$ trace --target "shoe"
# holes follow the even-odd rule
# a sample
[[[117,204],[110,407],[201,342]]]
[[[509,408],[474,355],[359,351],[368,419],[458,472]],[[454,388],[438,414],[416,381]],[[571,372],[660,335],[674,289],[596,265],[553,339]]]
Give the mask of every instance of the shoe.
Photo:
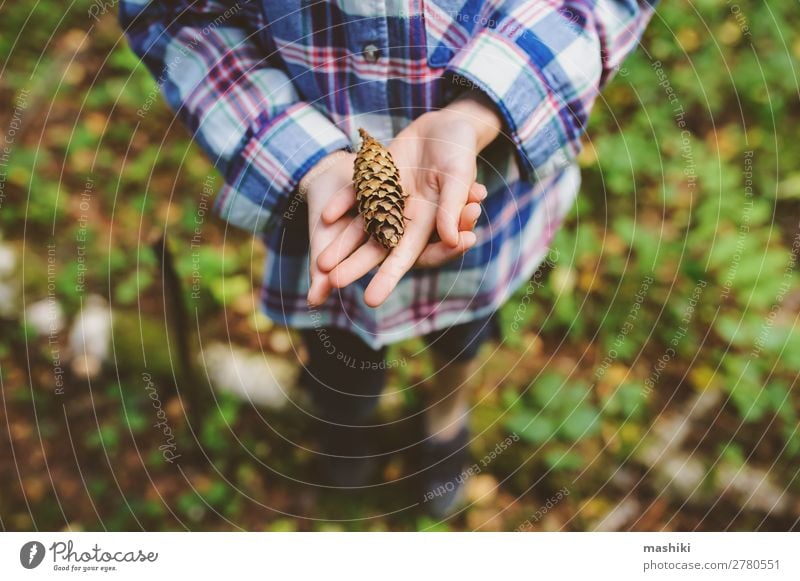
[[[420,478],[422,493],[422,508],[432,517],[442,519],[452,516],[463,504],[469,459],[469,431],[465,425],[452,439],[444,441],[436,440],[429,437],[420,445]]]

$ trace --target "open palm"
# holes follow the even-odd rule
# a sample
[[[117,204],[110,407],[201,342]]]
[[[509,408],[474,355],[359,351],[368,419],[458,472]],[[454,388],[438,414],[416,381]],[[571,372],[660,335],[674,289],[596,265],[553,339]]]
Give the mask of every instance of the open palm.
[[[475,183],[477,152],[474,145],[476,141],[473,127],[466,123],[442,123],[438,112],[425,114],[400,133],[388,146],[400,172],[402,184],[408,195],[405,210],[407,224],[404,236],[395,248],[389,251],[364,233],[362,218],[354,217],[346,228],[342,229],[319,256],[316,267],[329,274],[329,283],[334,287],[344,287],[359,279],[376,266],[380,267],[365,291],[364,302],[373,307],[383,303],[406,272],[416,264],[423,266],[435,265],[458,256],[473,246],[477,238],[471,230],[481,210],[477,202],[485,196],[485,188]],[[354,204],[354,192],[345,189],[332,196],[322,212],[322,221],[328,225],[338,224]]]

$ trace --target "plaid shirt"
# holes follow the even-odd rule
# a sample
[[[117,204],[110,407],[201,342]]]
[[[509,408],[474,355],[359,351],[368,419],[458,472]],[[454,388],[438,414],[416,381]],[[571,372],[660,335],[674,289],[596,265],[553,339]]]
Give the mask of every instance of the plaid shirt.
[[[215,209],[226,221],[261,236],[268,247],[263,294],[264,308],[270,317],[291,327],[337,327],[349,329],[375,347],[475,319],[493,312],[531,275],[546,256],[551,238],[574,201],[580,180],[575,160],[590,109],[599,91],[637,43],[657,0],[281,0],[172,0],[122,0],[119,15],[131,45],[157,79],[165,97],[224,176],[226,183],[216,198]],[[305,204],[295,196],[299,179],[328,153],[355,146],[360,126],[385,143],[424,112],[444,106],[466,87],[482,90],[495,102],[505,121],[504,134],[481,153],[478,178],[490,191],[476,229],[478,243],[462,257],[435,269],[411,269],[381,308],[368,308],[361,296],[372,274],[333,294],[323,306],[311,310],[305,301],[308,288],[308,228]]]

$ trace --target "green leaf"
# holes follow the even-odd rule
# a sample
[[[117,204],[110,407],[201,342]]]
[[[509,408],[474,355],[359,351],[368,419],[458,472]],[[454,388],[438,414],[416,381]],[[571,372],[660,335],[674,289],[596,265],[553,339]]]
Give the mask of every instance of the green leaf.
[[[578,454],[571,451],[552,450],[545,453],[544,459],[546,464],[553,470],[575,470],[581,468],[584,463],[583,458]]]
[[[238,275],[227,278],[218,278],[212,281],[210,289],[212,295],[220,304],[228,305],[239,297],[252,292],[252,285],[249,277],[242,275]]]
[[[541,414],[537,416],[533,414],[523,412],[511,416],[505,423],[505,427],[509,430],[518,434],[521,438],[530,443],[538,445],[548,441],[553,438],[556,430],[554,423],[551,419],[546,417]]]
[[[598,413],[591,407],[584,405],[573,410],[564,420],[559,429],[559,433],[571,441],[576,441],[584,437],[589,437],[597,433],[600,427]]]

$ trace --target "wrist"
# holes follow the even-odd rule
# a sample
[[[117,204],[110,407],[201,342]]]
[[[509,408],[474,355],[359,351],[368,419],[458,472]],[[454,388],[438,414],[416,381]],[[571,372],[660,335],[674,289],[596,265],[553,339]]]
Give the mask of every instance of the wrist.
[[[312,183],[334,166],[340,159],[351,154],[345,150],[337,150],[327,155],[320,160],[310,169],[306,173],[301,179],[298,184],[298,192],[301,197],[306,198]]]
[[[494,102],[484,93],[476,88],[462,94],[441,111],[469,124],[475,130],[476,144],[476,150],[480,151],[490,144],[502,131],[503,119]]]

